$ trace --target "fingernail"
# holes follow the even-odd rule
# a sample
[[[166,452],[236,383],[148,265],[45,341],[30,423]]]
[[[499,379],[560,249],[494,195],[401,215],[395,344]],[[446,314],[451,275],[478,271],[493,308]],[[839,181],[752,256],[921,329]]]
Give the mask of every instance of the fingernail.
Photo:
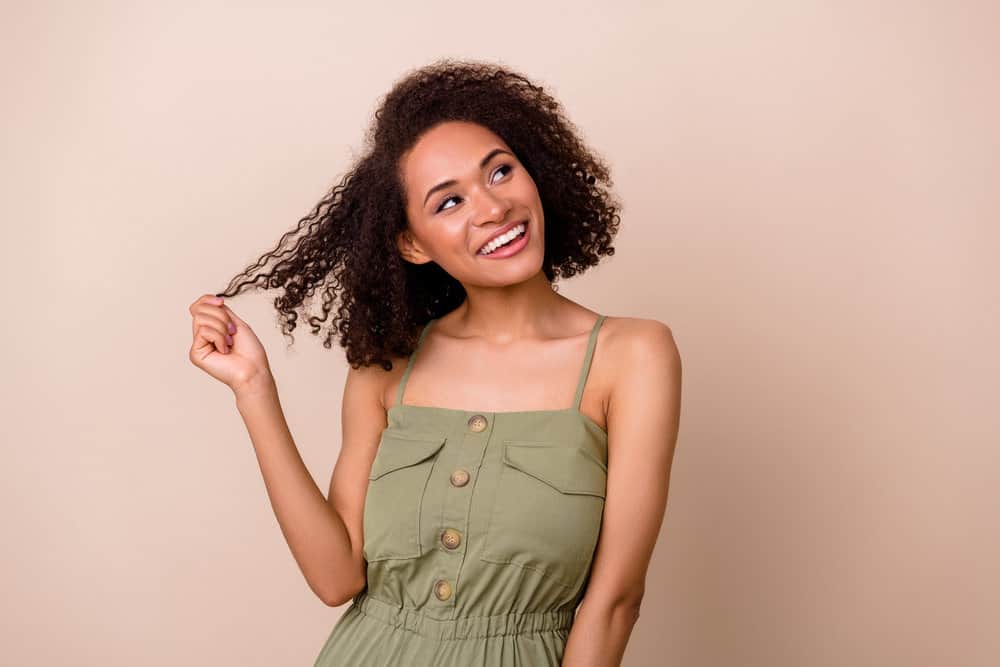
[[[232,334],[236,333],[236,329],[235,325],[231,322],[229,322],[228,325],[228,330],[230,334]]]
[[[222,305],[224,301],[224,298],[222,297],[216,297],[216,304],[218,305]]]
[[[233,340],[232,336],[227,334],[226,336],[226,340],[229,345],[231,345],[233,344]]]

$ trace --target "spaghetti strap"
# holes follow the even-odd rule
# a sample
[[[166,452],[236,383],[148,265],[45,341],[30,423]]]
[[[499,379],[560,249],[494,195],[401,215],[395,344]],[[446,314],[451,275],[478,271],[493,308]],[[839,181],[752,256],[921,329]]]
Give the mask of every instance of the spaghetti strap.
[[[442,667],[557,667],[574,619],[573,602],[583,598],[601,533],[609,466],[609,433],[580,411],[569,408],[502,411],[489,407],[498,404],[470,394],[468,386],[458,386],[453,394],[465,405],[439,406],[404,404],[405,409],[388,415],[367,474],[362,548],[368,583],[334,624],[311,667],[385,667],[389,664]],[[421,333],[419,319],[409,322],[410,361],[401,355],[392,359],[401,401],[411,362],[419,355],[437,354],[426,329],[444,326],[431,319]],[[598,318],[588,342],[585,329],[551,344],[574,356],[587,346],[579,389],[588,373],[603,317],[587,309],[573,316],[579,326],[589,313]],[[432,356],[425,358],[427,393],[441,393],[442,370]],[[543,346],[536,336],[496,347],[516,351]],[[573,362],[560,363],[563,392],[568,392]],[[537,396],[551,377],[531,373]],[[516,376],[509,391],[516,391],[530,378]],[[478,358],[468,358],[465,363],[482,371]],[[457,343],[448,345],[451,355],[461,354]],[[406,656],[407,660],[391,662],[390,656]],[[607,335],[603,354],[611,355]],[[458,554],[445,551],[460,544]],[[509,368],[514,374],[524,365]]]
[[[596,344],[599,329],[606,316],[601,313],[598,317],[591,331],[588,343],[586,354],[581,371],[576,390],[574,401],[573,409],[579,410],[585,385],[591,364]]]
[[[397,392],[396,404],[401,406],[406,383],[411,372],[415,357],[423,342],[431,326],[438,318],[433,318],[424,325],[415,347],[412,353],[410,354],[406,368],[400,382]]]

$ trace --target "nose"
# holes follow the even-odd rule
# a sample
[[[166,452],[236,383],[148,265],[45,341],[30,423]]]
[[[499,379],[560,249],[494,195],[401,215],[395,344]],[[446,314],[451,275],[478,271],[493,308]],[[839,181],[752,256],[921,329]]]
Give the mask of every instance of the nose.
[[[481,188],[475,196],[475,214],[474,221],[477,225],[481,225],[491,222],[503,222],[506,218],[507,212],[511,209],[511,204],[507,199],[492,192],[490,190]]]

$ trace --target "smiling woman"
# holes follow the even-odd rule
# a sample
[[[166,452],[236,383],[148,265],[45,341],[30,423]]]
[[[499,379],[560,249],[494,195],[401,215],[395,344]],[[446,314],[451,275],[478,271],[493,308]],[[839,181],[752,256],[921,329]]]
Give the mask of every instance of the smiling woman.
[[[331,631],[315,662],[316,667],[500,667],[619,663],[643,596],[645,575],[665,509],[668,478],[679,419],[680,362],[669,328],[657,321],[607,317],[557,294],[555,280],[579,273],[613,252],[619,217],[607,167],[584,146],[552,96],[520,75],[494,65],[443,61],[409,74],[386,95],[369,135],[370,150],[300,224],[298,239],[285,238],[214,298],[207,295],[191,306],[195,321],[191,361],[234,388],[282,531],[310,587],[330,606],[351,603]],[[321,289],[323,315],[307,317],[316,334],[340,297],[324,345],[338,332],[350,364],[342,408],[343,440],[326,499],[315,485],[288,433],[263,349],[250,327],[220,300],[256,285],[285,289],[275,302],[290,333],[305,299]]]
[[[412,351],[419,328],[432,317],[451,311],[467,297],[461,275],[453,274],[453,257],[422,253],[407,258],[398,251],[399,234],[412,232],[418,249],[434,242],[423,233],[431,223],[453,232],[472,207],[505,202],[497,193],[517,196],[509,215],[516,223],[529,218],[538,229],[529,231],[537,248],[546,247],[539,267],[554,288],[560,279],[574,276],[614,253],[613,239],[618,230],[620,205],[613,193],[609,167],[583,143],[557,100],[524,76],[493,64],[442,60],[409,73],[386,94],[366,135],[369,149],[298,225],[298,238],[286,238],[231,280],[217,296],[230,297],[254,287],[281,288],[285,292],[276,302],[284,331],[292,339],[300,313],[308,319],[313,334],[324,332],[323,346],[330,347],[337,334],[352,367],[378,364],[390,371],[390,356]],[[510,219],[504,218],[469,230],[465,243],[472,254]],[[304,306],[307,296],[319,292],[321,313],[307,312]],[[469,162],[467,152],[473,146],[482,148]],[[333,309],[338,296],[342,307]]]
[[[502,286],[539,272],[544,258],[545,215],[535,180],[501,137],[479,124],[463,121],[445,121],[428,130],[400,160],[400,172],[405,185],[404,196],[411,202],[410,192],[422,192],[424,183],[432,182],[437,173],[461,174],[461,178],[453,178],[429,187],[422,206],[407,205],[408,227],[397,236],[401,257],[414,264],[434,262],[462,284]],[[469,156],[485,155],[477,164],[470,164]],[[481,263],[481,259],[512,261]],[[529,233],[532,228],[539,230],[537,234]]]

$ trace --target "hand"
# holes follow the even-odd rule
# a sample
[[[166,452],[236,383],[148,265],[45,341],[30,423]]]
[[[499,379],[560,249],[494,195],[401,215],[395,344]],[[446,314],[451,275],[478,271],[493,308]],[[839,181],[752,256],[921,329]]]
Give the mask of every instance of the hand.
[[[192,324],[193,341],[189,354],[190,361],[196,366],[231,388],[234,392],[252,382],[271,381],[270,369],[265,350],[248,324],[241,319],[223,302],[223,298],[206,293],[190,305],[189,310],[193,317]]]

